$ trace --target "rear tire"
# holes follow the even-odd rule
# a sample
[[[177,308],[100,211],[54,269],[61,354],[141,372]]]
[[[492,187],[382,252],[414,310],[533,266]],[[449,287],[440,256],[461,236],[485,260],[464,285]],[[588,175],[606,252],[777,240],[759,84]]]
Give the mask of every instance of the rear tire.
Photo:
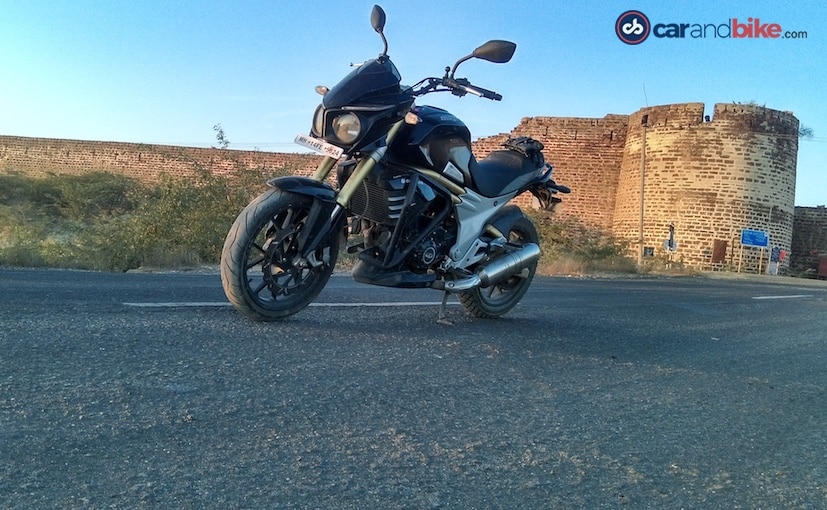
[[[534,262],[519,274],[497,283],[484,288],[478,287],[458,294],[458,299],[468,313],[478,318],[496,318],[506,313],[516,306],[529,288],[537,268],[537,262]],[[507,237],[509,245],[520,247],[528,243],[539,244],[539,237],[533,222],[523,214],[510,228]]]
[[[238,216],[227,235],[222,252],[221,263],[221,275],[223,288],[228,299],[238,311],[255,320],[267,321],[283,318],[296,313],[306,307],[323,289],[331,274],[337,260],[339,245],[339,232],[332,229],[328,238],[323,240],[313,254],[320,264],[315,265],[300,257],[298,246],[299,235],[305,227],[313,201],[312,197],[271,189],[253,200]]]

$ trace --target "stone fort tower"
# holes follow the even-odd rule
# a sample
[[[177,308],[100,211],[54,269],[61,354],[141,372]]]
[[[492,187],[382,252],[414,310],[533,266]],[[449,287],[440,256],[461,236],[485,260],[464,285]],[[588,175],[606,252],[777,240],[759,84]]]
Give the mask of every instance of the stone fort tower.
[[[741,231],[747,229],[768,232],[770,245],[790,253],[793,227],[795,181],[799,122],[792,114],[754,105],[716,104],[711,118],[704,117],[704,103],[687,103],[644,108],[631,115],[609,115],[600,119],[541,117],[526,118],[511,132],[513,136],[531,136],[544,143],[547,158],[555,167],[555,180],[571,186],[573,192],[564,198],[560,213],[573,216],[628,243],[632,257],[646,246],[656,255],[667,253],[664,247],[672,224],[677,248],[671,257],[697,269],[709,269],[713,263],[743,264],[744,270],[757,270],[761,249],[740,247]],[[478,141],[475,148],[484,154],[507,134]],[[643,231],[640,230],[641,200],[643,208]],[[764,251],[762,265],[766,267],[768,253]]]

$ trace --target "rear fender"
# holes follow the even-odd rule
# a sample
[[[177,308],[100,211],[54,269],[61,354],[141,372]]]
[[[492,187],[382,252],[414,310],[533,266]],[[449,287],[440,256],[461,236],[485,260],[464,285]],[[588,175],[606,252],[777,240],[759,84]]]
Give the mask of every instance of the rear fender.
[[[506,238],[513,225],[523,217],[524,215],[520,208],[514,205],[507,205],[495,214],[488,223],[488,226],[492,227],[495,229]]]

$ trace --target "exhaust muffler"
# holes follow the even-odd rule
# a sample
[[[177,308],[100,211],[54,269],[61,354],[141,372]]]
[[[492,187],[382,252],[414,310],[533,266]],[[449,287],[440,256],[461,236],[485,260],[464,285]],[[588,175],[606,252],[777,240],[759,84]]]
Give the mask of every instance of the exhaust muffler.
[[[524,244],[520,249],[508,253],[480,267],[475,274],[464,279],[444,282],[444,290],[451,292],[462,292],[477,287],[486,287],[494,285],[515,275],[526,269],[540,258],[541,251],[539,245],[532,243]]]

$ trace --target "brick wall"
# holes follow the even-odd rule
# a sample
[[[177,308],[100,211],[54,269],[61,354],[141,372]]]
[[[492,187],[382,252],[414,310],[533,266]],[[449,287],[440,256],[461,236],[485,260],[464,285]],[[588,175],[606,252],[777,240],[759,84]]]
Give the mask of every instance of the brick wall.
[[[276,169],[284,167],[295,168],[297,173],[311,173],[318,163],[319,157],[300,154],[227,150],[127,143],[15,137],[0,136],[0,172],[20,172],[32,175],[59,174],[78,174],[94,171],[103,171],[130,176],[146,182],[157,182],[162,174],[178,177],[192,176],[197,168],[204,168],[218,175],[232,174],[237,168]]]
[[[587,225],[609,231],[612,225],[620,167],[627,131],[627,115],[608,115],[600,119],[537,117],[523,119],[513,131],[514,136],[530,136],[542,142],[547,161],[554,166],[554,180],[573,189],[572,193],[561,197],[563,201],[555,212],[559,214],[577,217]]]
[[[792,243],[792,264],[796,269],[817,271],[820,259],[827,259],[827,206],[817,207],[796,207],[795,212]]]

